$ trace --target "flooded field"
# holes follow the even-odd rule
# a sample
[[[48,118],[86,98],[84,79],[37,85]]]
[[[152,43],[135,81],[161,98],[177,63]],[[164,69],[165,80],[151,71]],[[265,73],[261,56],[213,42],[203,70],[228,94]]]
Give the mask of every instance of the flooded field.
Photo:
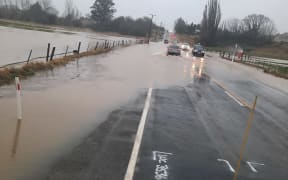
[[[87,50],[88,44],[95,47],[96,41],[103,41],[104,39],[111,40],[120,40],[125,39],[120,37],[108,36],[100,34],[84,32],[50,32],[35,31],[29,30],[18,29],[0,26],[0,37],[1,41],[0,50],[0,66],[16,62],[23,61],[27,60],[30,50],[33,49],[31,58],[46,56],[47,50],[47,44],[51,42],[51,47],[55,46],[56,48],[55,54],[62,53],[66,51],[67,46],[69,46],[69,52],[77,49],[78,44],[81,40],[82,43],[81,50]]]
[[[16,108],[15,89],[13,85],[0,87],[0,177],[1,180],[26,180],[43,179],[49,170],[52,164],[56,162],[62,155],[70,152],[76,145],[80,143],[82,138],[86,136],[104,120],[108,113],[135,98],[138,94],[138,92],[152,85],[156,88],[166,86],[185,83],[191,79],[195,72],[202,73],[203,63],[196,65],[189,59],[177,57],[171,57],[167,58],[165,54],[165,46],[161,44],[148,45],[137,45],[123,49],[115,50],[110,53],[92,57],[86,57],[62,67],[57,68],[52,71],[38,73],[33,77],[26,80],[22,80],[23,91],[22,95],[23,107],[23,121],[17,121],[16,116]]]

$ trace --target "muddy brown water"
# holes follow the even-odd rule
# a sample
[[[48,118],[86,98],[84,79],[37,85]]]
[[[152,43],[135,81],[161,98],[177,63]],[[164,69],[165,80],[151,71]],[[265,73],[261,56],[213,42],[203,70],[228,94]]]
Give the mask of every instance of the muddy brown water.
[[[161,44],[153,44],[149,46],[143,45],[138,45],[113,51],[107,54],[90,57],[86,57],[62,67],[57,68],[52,71],[38,73],[33,77],[22,81],[23,121],[17,121],[16,116],[16,103],[14,85],[0,87],[0,180],[25,180],[42,179],[47,173],[50,167],[65,154],[70,152],[76,145],[105,119],[108,113],[122,105],[131,101],[137,96],[139,91],[142,91],[153,84],[154,88],[164,87],[172,85],[181,85],[189,81],[195,76],[201,75],[205,63],[191,58],[187,55],[182,57],[165,57],[165,46]]]
[[[47,47],[48,43],[51,43],[51,50],[55,45],[56,49],[55,54],[64,53],[66,50],[67,46],[69,46],[69,51],[71,52],[77,48],[80,40],[82,44],[81,47],[81,51],[85,51],[88,47],[95,47],[97,42],[103,42],[104,39],[109,40],[115,40],[130,39],[128,38],[118,37],[112,36],[108,36],[100,34],[84,32],[70,32],[74,34],[65,34],[58,31],[54,32],[47,32],[37,31],[18,29],[0,26],[0,37],[1,41],[0,48],[0,66],[8,64],[27,60],[30,51],[32,48],[32,53],[31,58],[41,57],[46,56],[47,52]]]

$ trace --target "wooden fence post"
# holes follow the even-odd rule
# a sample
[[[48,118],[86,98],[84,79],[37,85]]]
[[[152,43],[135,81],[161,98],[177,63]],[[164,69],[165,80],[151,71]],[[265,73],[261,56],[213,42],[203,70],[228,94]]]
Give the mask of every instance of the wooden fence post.
[[[80,41],[78,45],[78,51],[77,49],[78,55],[80,53],[81,43]]]
[[[53,47],[52,52],[50,57],[50,61],[52,61],[55,53],[55,49],[57,48]]]
[[[90,45],[88,42],[87,53],[89,51]]]
[[[95,51],[98,47],[99,41],[98,43],[97,41],[95,48]]]
[[[47,52],[46,61],[47,63],[49,59],[50,49],[50,43],[48,43]]]
[[[65,57],[66,57],[68,52],[69,46],[66,47]]]
[[[27,65],[29,62],[31,57],[32,51],[32,50],[31,48],[27,61]]]

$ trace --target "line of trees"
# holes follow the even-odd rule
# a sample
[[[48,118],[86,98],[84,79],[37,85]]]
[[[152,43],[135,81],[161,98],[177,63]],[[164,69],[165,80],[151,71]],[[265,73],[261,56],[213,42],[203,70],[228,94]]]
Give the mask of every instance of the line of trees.
[[[65,0],[65,8],[63,14],[59,16],[59,13],[54,6],[51,0],[0,0],[0,18],[24,21],[28,21],[42,24],[55,25],[61,25],[79,27],[88,27],[98,31],[106,31],[119,33],[125,35],[143,36],[147,36],[149,26],[151,22],[150,18],[146,17],[134,19],[131,17],[114,17],[116,10],[114,7],[115,5],[113,0],[95,0],[91,7],[91,15],[87,15],[83,17],[75,5],[74,6],[73,0]],[[152,23],[153,34],[163,33],[165,29]]]
[[[200,31],[200,24],[194,24],[193,22],[190,24],[186,23],[183,19],[183,18],[179,17],[181,18],[179,18],[175,21],[174,30],[176,33],[180,34],[184,34],[191,35],[198,34]]]
[[[108,31],[115,32],[126,35],[143,36],[147,36],[149,29],[148,29],[151,22],[151,19],[147,17],[140,18],[134,19],[131,17],[126,17],[122,16],[114,18],[114,13],[115,15],[116,10],[114,7],[115,5],[113,1],[114,0],[95,0],[95,1],[91,7],[91,18],[93,21],[92,28],[98,31]],[[164,32],[165,29],[153,23],[152,28],[154,32]]]
[[[216,45],[229,45],[237,43],[247,45],[255,45],[257,46],[266,44],[271,43],[277,31],[276,27],[272,20],[264,15],[260,14],[253,14],[246,16],[243,20],[237,19],[232,19],[226,20],[220,23],[221,19],[221,11],[220,4],[219,0],[209,0],[207,4],[204,9],[202,22],[201,23],[201,28],[200,39],[201,43],[211,46]]]
[[[0,0],[0,18],[24,21],[28,21],[37,23],[53,25],[59,24],[60,25],[76,26],[80,26],[80,19],[81,15],[78,9],[74,5],[72,0],[66,0],[65,5],[65,10],[62,16],[58,16],[59,13],[50,0],[40,0],[36,1],[30,0]]]
[[[262,45],[267,44],[272,42],[274,38],[274,36],[277,32],[276,28],[272,20],[269,18],[263,15],[259,14],[252,14],[247,16],[243,19],[231,19],[223,21],[219,28],[219,32],[217,38],[217,39],[223,41],[221,42],[225,44],[233,42],[252,45]]]

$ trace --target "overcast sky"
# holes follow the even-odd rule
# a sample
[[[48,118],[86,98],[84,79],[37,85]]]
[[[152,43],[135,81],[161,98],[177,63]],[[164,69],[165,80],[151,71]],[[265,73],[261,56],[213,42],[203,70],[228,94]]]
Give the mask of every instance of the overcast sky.
[[[166,28],[172,30],[175,21],[178,17],[182,17],[188,22],[200,23],[204,7],[208,0],[114,0],[115,6],[117,10],[116,16],[125,15],[123,16],[141,17],[146,16],[152,13],[157,15],[155,18],[155,22],[159,24],[163,22]],[[256,13],[260,13],[265,15],[269,17],[274,21],[279,32],[288,32],[288,0],[220,0],[223,18],[221,19],[234,18],[242,18],[249,14]],[[95,0],[74,0],[74,3],[78,8],[81,12],[83,16],[84,15],[90,12],[90,8],[94,1]],[[54,4],[59,11],[62,12],[64,8],[65,0],[53,0]]]

